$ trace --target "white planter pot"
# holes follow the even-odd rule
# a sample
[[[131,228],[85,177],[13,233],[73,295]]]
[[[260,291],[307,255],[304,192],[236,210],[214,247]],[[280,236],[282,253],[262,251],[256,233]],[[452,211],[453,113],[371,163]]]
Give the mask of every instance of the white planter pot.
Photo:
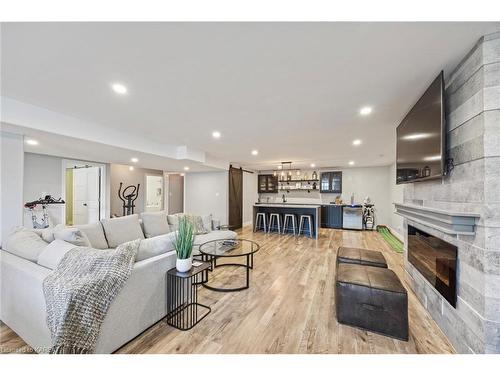
[[[176,262],[176,267],[177,271],[182,272],[188,272],[192,267],[192,259],[191,257],[187,259],[177,259]]]

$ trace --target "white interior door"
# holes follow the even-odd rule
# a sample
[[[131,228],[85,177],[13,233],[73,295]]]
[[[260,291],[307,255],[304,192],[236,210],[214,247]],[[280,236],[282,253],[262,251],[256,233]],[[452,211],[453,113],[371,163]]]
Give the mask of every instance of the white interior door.
[[[74,169],[73,174],[73,221],[75,225],[92,223],[99,221],[99,201],[100,167],[90,167],[88,168],[82,168]]]

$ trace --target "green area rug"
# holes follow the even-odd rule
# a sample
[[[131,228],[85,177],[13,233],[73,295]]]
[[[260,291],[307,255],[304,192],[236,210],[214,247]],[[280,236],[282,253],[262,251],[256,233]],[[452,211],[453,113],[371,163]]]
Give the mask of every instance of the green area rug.
[[[398,253],[403,253],[403,243],[393,235],[392,234],[387,227],[385,227],[379,226],[378,228],[377,226],[377,230],[393,250]]]

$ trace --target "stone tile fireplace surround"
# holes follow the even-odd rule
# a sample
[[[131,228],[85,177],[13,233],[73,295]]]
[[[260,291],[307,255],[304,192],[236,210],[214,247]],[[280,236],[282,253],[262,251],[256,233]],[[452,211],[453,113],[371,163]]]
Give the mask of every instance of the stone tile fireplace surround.
[[[427,207],[451,212],[478,213],[473,234],[455,234],[423,220],[414,221],[411,217],[406,216],[404,228],[411,225],[456,246],[458,250],[457,275],[457,305],[454,309],[407,260],[407,243],[405,243],[405,265],[409,283],[421,301],[459,353],[500,353],[500,32],[482,37],[446,81],[446,139],[448,156],[454,159],[455,168],[447,177],[437,180],[404,185],[404,204]]]

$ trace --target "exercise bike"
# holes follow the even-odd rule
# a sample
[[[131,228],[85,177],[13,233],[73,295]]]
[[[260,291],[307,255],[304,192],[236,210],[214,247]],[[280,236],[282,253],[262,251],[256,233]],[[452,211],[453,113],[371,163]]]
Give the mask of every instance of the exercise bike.
[[[49,216],[47,210],[47,206],[55,204],[65,204],[65,201],[60,198],[55,200],[51,195],[47,195],[43,198],[40,198],[34,201],[25,203],[24,207],[30,210],[31,214],[32,224],[34,229],[44,229],[50,227]],[[39,221],[35,212],[35,208],[41,204],[43,213],[41,221]]]

